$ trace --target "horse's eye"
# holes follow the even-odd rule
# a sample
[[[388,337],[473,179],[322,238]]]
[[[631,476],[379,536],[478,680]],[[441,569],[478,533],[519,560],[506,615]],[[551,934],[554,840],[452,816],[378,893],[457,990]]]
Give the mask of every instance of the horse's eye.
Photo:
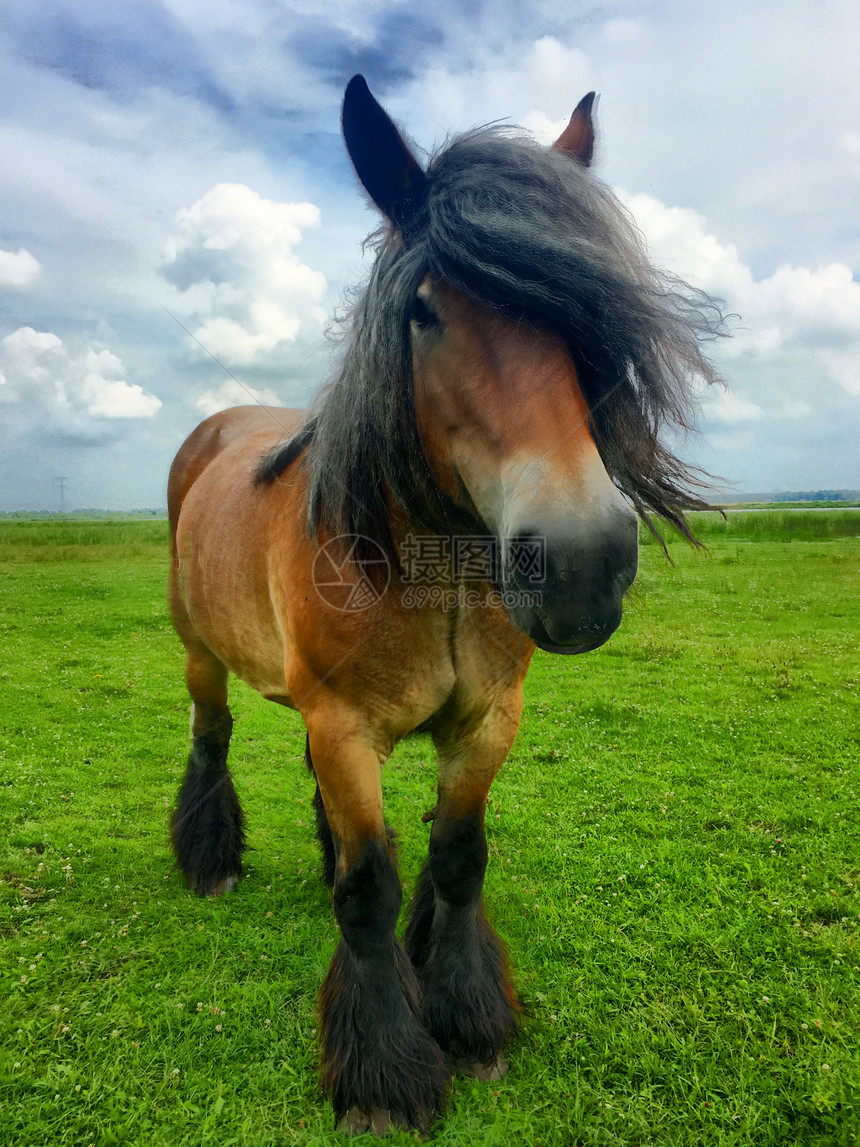
[[[438,316],[419,295],[415,300],[411,316],[412,320],[419,329],[425,329],[439,322]]]

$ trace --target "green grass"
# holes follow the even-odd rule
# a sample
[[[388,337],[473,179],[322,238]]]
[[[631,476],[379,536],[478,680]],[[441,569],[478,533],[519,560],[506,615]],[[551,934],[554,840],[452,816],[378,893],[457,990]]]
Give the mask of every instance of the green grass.
[[[857,831],[860,541],[836,511],[833,529],[801,521],[832,516],[776,513],[768,531],[734,513],[735,535],[704,525],[707,554],[671,541],[672,566],[649,544],[622,628],[602,650],[578,659],[535,656],[520,736],[491,794],[488,822],[491,860],[486,891],[489,914],[508,944],[528,1013],[505,1080],[489,1086],[457,1078],[434,1141],[449,1145],[848,1144],[860,1139],[860,844]],[[335,1144],[331,1113],[317,1090],[315,996],[337,939],[328,896],[319,877],[300,721],[237,684],[232,766],[249,821],[248,877],[225,900],[201,901],[185,892],[173,869],[165,827],[187,754],[188,716],[180,647],[166,621],[164,523],[52,523],[0,523],[0,817],[0,969],[4,999],[0,1069],[0,1142],[22,1144]],[[407,894],[426,852],[428,832],[419,815],[433,803],[434,772],[429,741],[418,737],[399,747],[384,775],[388,816],[400,833]]]
[[[15,562],[48,562],[122,560],[147,556],[156,559],[163,559],[168,547],[168,525],[166,520],[146,521],[121,520],[94,523],[71,520],[23,521],[0,521],[0,563]]]
[[[795,542],[839,538],[860,537],[860,509],[841,509],[824,512],[820,510],[797,510],[777,508],[759,511],[746,511],[727,508],[724,515],[717,511],[696,512],[689,515],[694,535],[708,546],[717,540],[734,540]],[[659,532],[667,539],[681,540],[680,534],[672,528],[658,525]],[[646,544],[660,544],[646,528],[640,527],[640,540]]]

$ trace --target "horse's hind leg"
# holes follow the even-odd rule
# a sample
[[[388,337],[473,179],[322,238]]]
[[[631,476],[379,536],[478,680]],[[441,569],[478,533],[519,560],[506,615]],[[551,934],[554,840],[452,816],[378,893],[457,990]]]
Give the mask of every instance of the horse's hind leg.
[[[489,786],[510,745],[516,725],[506,712],[496,723],[489,717],[481,727],[457,742],[436,739],[440,756],[439,799],[433,817],[428,859],[417,884],[404,944],[423,986],[425,1019],[430,1031],[459,1070],[485,1080],[500,1078],[508,1068],[501,1053],[517,1026],[519,1006],[509,979],[505,949],[483,912],[482,889],[488,854],[484,826],[484,813]]]
[[[171,834],[178,865],[186,876],[190,888],[203,896],[219,895],[233,888],[241,873],[241,857],[245,842],[242,812],[227,765],[227,757],[233,721],[227,703],[227,669],[198,639],[186,640],[187,659],[186,678],[192,701],[192,745],[187,768],[171,823]]]

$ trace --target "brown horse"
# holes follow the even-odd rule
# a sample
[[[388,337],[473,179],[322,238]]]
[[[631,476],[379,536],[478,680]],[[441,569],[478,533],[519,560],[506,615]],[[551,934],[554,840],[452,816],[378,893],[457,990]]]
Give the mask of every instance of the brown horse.
[[[342,367],[309,416],[305,412],[246,407],[209,417],[183,444],[170,474],[169,505],[173,537],[172,613],[187,652],[187,684],[192,697],[192,750],[171,828],[179,865],[199,895],[218,895],[237,883],[244,841],[242,813],[226,764],[231,725],[226,682],[232,670],[269,699],[298,710],[307,728],[307,764],[315,772],[317,827],[341,938],[321,991],[322,1079],[344,1131],[385,1133],[391,1125],[425,1128],[440,1109],[452,1069],[498,1079],[519,1012],[501,943],[485,917],[481,893],[487,858],[483,816],[489,788],[511,746],[520,720],[524,681],[535,646],[560,654],[598,648],[615,629],[637,565],[637,515],[651,510],[684,528],[683,509],[699,505],[692,473],[657,439],[662,422],[686,423],[692,377],[714,378],[699,341],[718,332],[722,318],[711,300],[653,270],[621,206],[588,170],[592,151],[591,95],[582,101],[552,150],[519,134],[488,128],[457,138],[423,170],[360,76],[345,91],[342,131],[357,174],[385,220],[370,281],[355,309]],[[402,894],[381,801],[380,770],[398,741],[419,727],[430,731],[439,756],[438,791],[429,848],[402,945],[395,934]]]

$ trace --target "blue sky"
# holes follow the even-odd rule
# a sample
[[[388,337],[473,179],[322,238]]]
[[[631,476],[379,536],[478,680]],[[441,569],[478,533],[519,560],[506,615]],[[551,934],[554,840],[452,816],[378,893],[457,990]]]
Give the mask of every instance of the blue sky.
[[[358,189],[339,137],[339,105],[346,81],[358,70],[415,142],[427,152],[452,133],[492,119],[521,123],[548,143],[586,90],[599,91],[597,174],[617,190],[643,229],[655,260],[724,298],[738,319],[734,338],[717,352],[729,389],[703,399],[701,434],[685,444],[686,455],[747,491],[860,487],[860,83],[860,13],[855,2],[722,3],[615,0],[597,6],[569,0],[433,4],[255,0],[138,0],[117,4],[33,0],[4,14],[0,43],[0,509],[57,507],[57,475],[66,475],[69,506],[161,507],[169,459],[203,415],[249,398],[166,313],[171,312],[263,401],[301,407],[330,373],[338,350],[326,333],[332,313],[366,272],[360,243],[377,222]]]

